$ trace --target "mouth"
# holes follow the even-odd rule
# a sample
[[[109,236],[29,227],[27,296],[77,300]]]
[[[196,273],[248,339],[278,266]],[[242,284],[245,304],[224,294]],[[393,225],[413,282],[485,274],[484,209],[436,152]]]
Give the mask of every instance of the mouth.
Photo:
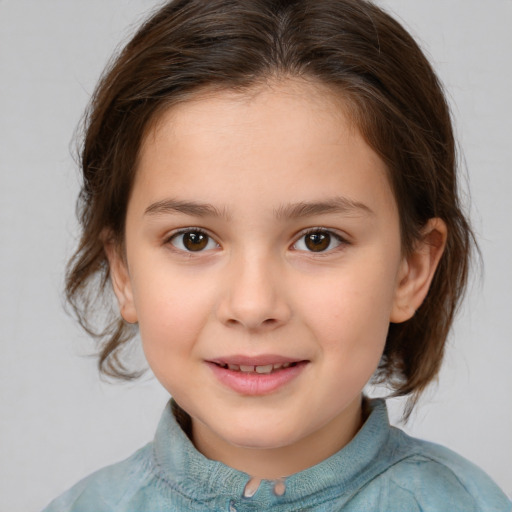
[[[228,369],[235,372],[247,373],[266,374],[270,374],[280,370],[289,368],[297,366],[300,362],[288,362],[284,363],[278,363],[263,365],[243,365],[223,363],[213,363],[224,369]]]
[[[271,394],[295,380],[303,373],[309,362],[308,360],[296,360],[279,356],[263,356],[254,358],[242,356],[235,356],[227,358],[212,360],[206,362],[219,382],[238,394],[255,396]]]

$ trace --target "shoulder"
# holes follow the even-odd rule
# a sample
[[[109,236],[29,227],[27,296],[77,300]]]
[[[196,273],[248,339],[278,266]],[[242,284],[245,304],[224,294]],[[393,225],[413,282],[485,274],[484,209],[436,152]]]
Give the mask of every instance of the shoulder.
[[[151,455],[153,443],[149,443],[127,459],[99,470],[80,481],[67,491],[48,505],[42,512],[89,512],[93,510],[97,512],[113,512],[121,507],[124,502],[140,489],[146,485],[153,476],[150,468],[152,459]]]
[[[385,479],[389,495],[395,499],[401,495],[406,500],[413,500],[419,511],[440,511],[511,512],[512,503],[486,473],[465,458],[442,446],[410,437],[397,428],[391,428],[391,436],[396,439],[393,444],[399,452],[393,463],[380,475]]]

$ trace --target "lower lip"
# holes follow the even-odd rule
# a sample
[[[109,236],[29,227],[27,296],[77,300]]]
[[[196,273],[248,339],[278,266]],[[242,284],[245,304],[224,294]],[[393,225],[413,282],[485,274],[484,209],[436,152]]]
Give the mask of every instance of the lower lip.
[[[307,362],[303,361],[293,366],[275,371],[269,374],[261,374],[250,372],[233,371],[222,367],[214,363],[208,362],[207,363],[219,381],[223,384],[239,394],[251,396],[266,395],[276,391],[298,377],[306,367]]]

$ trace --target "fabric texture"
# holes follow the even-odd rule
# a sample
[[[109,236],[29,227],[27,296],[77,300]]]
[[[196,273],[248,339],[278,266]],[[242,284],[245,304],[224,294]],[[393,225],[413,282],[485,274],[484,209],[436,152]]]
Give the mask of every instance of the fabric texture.
[[[164,411],[154,440],[123,462],[107,467],[87,477],[49,505],[43,512],[190,512],[299,511],[334,512],[339,511],[356,512],[511,512],[512,503],[482,470],[446,448],[410,437],[399,429],[390,426],[385,402],[379,399],[370,401],[371,412],[363,426],[351,442],[337,453],[315,466],[286,478],[281,482],[263,480],[252,497],[243,497],[244,489],[251,476],[216,461],[209,460],[197,451],[177,422],[169,404]]]

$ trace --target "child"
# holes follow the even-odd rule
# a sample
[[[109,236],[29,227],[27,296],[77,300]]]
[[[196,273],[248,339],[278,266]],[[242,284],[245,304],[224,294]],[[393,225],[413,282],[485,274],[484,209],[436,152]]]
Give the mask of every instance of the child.
[[[142,27],[101,80],[89,110],[82,155],[83,187],[80,199],[81,243],[68,269],[67,293],[82,325],[101,341],[100,367],[107,375],[130,378],[122,352],[138,329],[149,366],[173,398],[164,412],[154,441],[125,461],[91,475],[52,503],[45,511],[327,511],[508,511],[512,504],[484,473],[447,449],[411,438],[388,424],[385,401],[366,399],[361,392],[368,380],[388,384],[397,396],[409,396],[408,415],[421,393],[438,373],[445,341],[466,283],[474,236],[458,204],[453,135],[449,112],[438,80],[417,45],[398,23],[371,3],[359,0],[177,0],[166,4]],[[97,295],[108,297],[111,284],[121,312],[99,329],[91,323]]]

